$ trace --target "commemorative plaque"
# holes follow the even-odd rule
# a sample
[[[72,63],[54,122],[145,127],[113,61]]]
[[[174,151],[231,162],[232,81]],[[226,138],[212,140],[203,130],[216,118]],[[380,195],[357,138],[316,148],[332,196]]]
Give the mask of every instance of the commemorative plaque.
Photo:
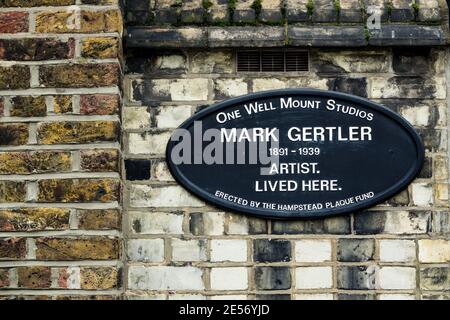
[[[252,94],[224,101],[201,110],[175,130],[167,146],[167,160],[170,171],[177,181],[189,191],[206,201],[233,211],[273,218],[287,218],[320,217],[365,209],[392,197],[406,187],[415,177],[421,168],[424,157],[424,149],[420,137],[406,120],[383,106],[362,98],[341,93],[309,89],[287,89]]]

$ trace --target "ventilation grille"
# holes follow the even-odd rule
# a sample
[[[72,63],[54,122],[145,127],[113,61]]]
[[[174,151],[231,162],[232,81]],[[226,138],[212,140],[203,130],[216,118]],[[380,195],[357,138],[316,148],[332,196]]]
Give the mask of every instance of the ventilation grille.
[[[237,72],[289,72],[308,71],[309,67],[308,54],[307,50],[281,50],[255,50],[237,51]]]

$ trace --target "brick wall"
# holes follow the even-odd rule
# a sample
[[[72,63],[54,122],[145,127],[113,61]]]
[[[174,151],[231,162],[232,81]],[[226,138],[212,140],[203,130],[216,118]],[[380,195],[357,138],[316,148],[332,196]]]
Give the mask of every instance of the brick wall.
[[[181,51],[129,50],[125,86],[125,106],[123,110],[123,148],[126,170],[124,206],[127,213],[125,227],[127,268],[125,283],[128,299],[224,298],[253,299],[448,299],[450,250],[449,231],[447,130],[447,85],[445,73],[448,61],[446,49],[336,49],[310,49],[311,69],[305,73],[255,75],[236,72],[234,49],[185,49]],[[404,116],[419,130],[426,147],[426,161],[420,176],[403,192],[383,204],[364,212],[317,220],[283,221],[268,221],[225,211],[206,204],[190,195],[172,179],[164,161],[165,145],[171,131],[199,108],[227,98],[248,93],[290,87],[308,87],[352,93],[383,104]]]
[[[121,249],[120,178],[119,174],[120,140],[119,107],[121,102],[120,83],[121,67],[119,62],[122,25],[121,13],[116,0],[0,0],[0,298],[60,298],[69,297],[114,299],[120,295]]]

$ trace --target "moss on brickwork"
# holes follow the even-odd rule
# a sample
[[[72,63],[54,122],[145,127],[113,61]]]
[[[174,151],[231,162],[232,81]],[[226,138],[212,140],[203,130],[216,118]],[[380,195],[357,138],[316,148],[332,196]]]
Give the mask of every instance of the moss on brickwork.
[[[119,282],[119,274],[117,269],[112,267],[95,267],[91,268],[83,268],[81,272],[81,288],[86,290],[99,289],[112,289],[117,287]]]
[[[110,260],[111,265],[120,258],[121,244],[119,239],[102,235],[117,235],[121,220],[119,206],[120,195],[119,162],[119,150],[114,149],[119,140],[120,127],[118,113],[121,101],[120,92],[120,67],[122,20],[119,0],[0,0],[0,33],[4,35],[0,41],[0,90],[2,94],[0,98],[0,204],[4,204],[0,211],[0,261],[17,261],[18,266],[0,268],[0,287],[28,293],[3,295],[9,299],[118,299],[118,294],[101,295],[101,291],[117,289],[121,281],[121,271],[118,267],[100,266],[82,267],[81,260]],[[78,296],[74,291],[69,295],[63,290],[97,290],[98,294]],[[86,206],[107,206],[106,210],[77,210]],[[47,295],[49,289],[60,289],[62,294]],[[27,234],[26,237],[8,238],[13,233]],[[46,261],[58,261],[52,266],[44,265]],[[97,148],[100,143],[105,143],[106,148]],[[92,235],[88,237],[77,235],[84,233]],[[74,261],[68,265],[60,261]]]
[[[21,267],[17,268],[18,280],[18,285],[20,288],[37,289],[42,289],[49,288],[51,284],[51,267],[35,266],[37,267]]]
[[[25,182],[19,181],[0,181],[0,203],[3,202],[21,202],[25,201],[26,197],[26,186]]]
[[[70,209],[52,208],[25,208],[23,209],[0,210],[0,231],[29,231],[52,230],[61,230],[68,229],[69,223]]]
[[[13,259],[13,260],[24,259],[27,253],[26,238],[7,238],[5,239],[0,239],[0,260]]]
[[[118,64],[108,63],[103,64],[78,64],[56,65],[45,65],[40,67],[39,74],[40,83],[45,87],[65,87],[84,88],[115,86],[119,81],[119,68]]]
[[[117,38],[89,38],[87,39],[83,39],[82,42],[81,55],[85,58],[90,58],[103,59],[114,58],[118,56],[118,49],[119,44]]]
[[[50,172],[61,172],[70,171],[72,166],[71,159],[71,152],[61,152],[43,151],[41,152],[8,152],[0,153],[0,174],[15,174],[13,173],[22,174],[41,173]]]
[[[93,121],[89,122],[57,122],[45,123],[40,126],[38,130],[38,136],[40,143],[45,144],[68,143],[84,143],[102,141],[117,141],[119,134],[119,126],[118,122],[110,121]]]
[[[120,253],[119,242],[117,239],[102,237],[86,237],[84,238],[41,238],[36,240],[36,258],[40,260],[104,260],[117,259]]]
[[[20,97],[15,97],[11,99],[11,104],[12,104],[10,112],[11,116],[20,117],[34,117],[45,116],[47,111],[46,102],[44,96],[32,97],[22,97],[18,96]]]
[[[62,6],[71,5],[75,4],[75,0],[0,0],[0,7],[27,7],[48,6]]]
[[[56,113],[63,114],[73,112],[72,100],[72,96],[57,96],[53,98],[53,111]]]
[[[49,180],[42,180],[38,182],[39,188],[38,201],[43,202],[104,202],[117,201],[119,198],[119,181],[115,179],[51,179]]]
[[[28,125],[24,123],[6,123],[4,124],[0,124],[0,145],[21,145],[27,143],[29,134],[28,129]]]
[[[28,66],[15,65],[10,67],[0,67],[0,90],[25,89],[30,88],[30,76],[31,78],[30,70]]]
[[[114,172],[118,171],[119,161],[119,154],[118,150],[88,150],[81,152],[81,167],[83,170],[95,172],[104,172],[110,171]]]
[[[105,230],[120,229],[120,211],[111,209],[109,210],[79,210],[77,215],[79,220],[79,229],[90,230]]]

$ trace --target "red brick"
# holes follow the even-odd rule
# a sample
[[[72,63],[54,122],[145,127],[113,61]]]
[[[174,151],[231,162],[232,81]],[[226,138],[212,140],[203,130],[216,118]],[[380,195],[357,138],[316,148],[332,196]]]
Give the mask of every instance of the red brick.
[[[27,250],[26,245],[26,238],[10,238],[8,239],[0,239],[0,260],[10,260],[25,259]]]
[[[106,115],[110,115],[117,114],[119,110],[119,95],[98,94],[93,95],[82,95],[80,98],[80,114]]]
[[[0,33],[12,33],[27,32],[29,26],[28,13],[22,12],[4,12],[0,14]]]

